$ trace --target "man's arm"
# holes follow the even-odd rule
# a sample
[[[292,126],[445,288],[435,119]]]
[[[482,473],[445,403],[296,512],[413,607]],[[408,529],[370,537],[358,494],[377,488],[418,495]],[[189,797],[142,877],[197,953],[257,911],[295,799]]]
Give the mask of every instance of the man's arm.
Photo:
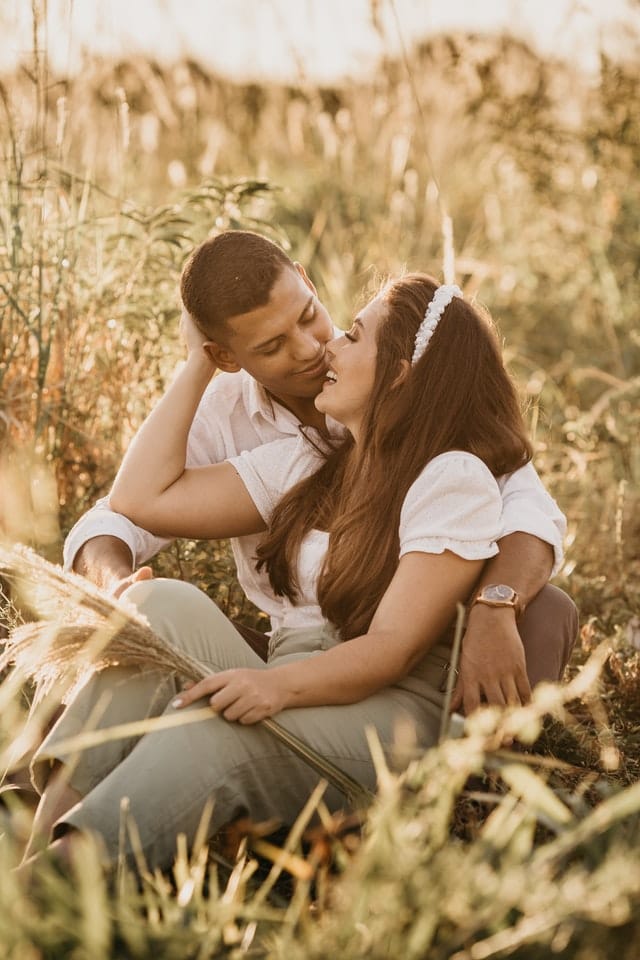
[[[452,709],[462,708],[467,716],[483,701],[499,704],[527,702],[531,693],[526,671],[524,650],[517,626],[515,611],[509,607],[493,608],[477,602],[470,610],[460,658],[459,675],[452,703]],[[497,542],[501,552],[486,563],[475,591],[488,584],[507,584],[517,592],[522,608],[526,607],[546,584],[551,574],[554,561],[554,549],[550,544],[530,534],[517,532],[507,535]]]
[[[152,576],[151,567],[141,566],[170,543],[169,539],[157,537],[111,510],[106,497],[99,501],[77,521],[65,540],[64,549],[64,568],[78,573],[118,597],[127,586],[139,579],[146,579]],[[204,465],[221,461],[227,456],[222,435],[217,426],[215,413],[220,405],[211,401],[213,390],[198,411],[189,435],[188,456],[190,466]],[[225,410],[224,403],[219,409]]]
[[[146,565],[134,571],[133,557],[129,547],[125,542],[114,536],[104,535],[91,538],[80,547],[75,556],[73,563],[73,570],[107,591],[117,597],[131,584],[138,581],[152,578],[153,574],[151,568]]]

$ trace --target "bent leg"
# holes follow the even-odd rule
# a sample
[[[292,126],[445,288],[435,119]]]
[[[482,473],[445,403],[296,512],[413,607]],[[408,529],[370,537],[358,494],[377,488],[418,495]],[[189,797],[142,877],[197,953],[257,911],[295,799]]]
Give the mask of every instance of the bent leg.
[[[578,632],[578,612],[574,603],[568,595],[558,588],[549,584],[543,588],[527,608],[518,622],[518,628],[524,647],[528,677],[532,688],[541,681],[559,681],[569,660]]]
[[[71,827],[101,834],[109,859],[114,862],[119,852],[121,803],[125,796],[139,835],[141,848],[150,866],[168,867],[174,858],[177,833],[184,833],[191,844],[208,800],[213,800],[213,813],[209,828],[210,836],[241,814],[248,814],[255,823],[274,818],[291,825],[319,780],[317,773],[261,725],[244,726],[213,715],[203,722],[146,735],[137,744],[129,756],[56,825],[58,834]],[[397,724],[412,724],[420,745],[431,745],[437,740],[439,721],[406,691],[388,689],[354,705],[295,709],[279,713],[277,721],[369,789],[375,789],[376,776],[366,737],[366,726],[374,727],[387,753],[392,753]],[[323,798],[330,811],[346,807],[345,797],[330,787]],[[131,845],[127,843],[126,854],[131,857]]]
[[[147,669],[124,667],[110,668],[94,676],[76,696],[40,746],[32,762],[32,778],[37,790],[42,793],[53,761],[70,762],[69,754],[58,749],[59,743],[86,730],[103,730],[117,725],[160,715],[177,692],[176,678],[151,667]],[[234,666],[265,667],[264,663],[246,644],[229,621],[203,592],[185,582],[170,580],[153,580],[136,583],[125,592],[126,599],[135,604],[157,634],[177,648],[188,653],[212,672]],[[81,795],[86,794],[129,754],[137,742],[138,736],[106,741],[83,751],[72,764],[68,772],[68,784]]]

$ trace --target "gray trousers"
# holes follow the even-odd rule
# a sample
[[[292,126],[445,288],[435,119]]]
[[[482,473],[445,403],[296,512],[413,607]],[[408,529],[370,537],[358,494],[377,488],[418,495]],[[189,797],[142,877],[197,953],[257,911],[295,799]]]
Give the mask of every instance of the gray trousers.
[[[145,735],[136,739],[110,741],[82,752],[71,767],[70,784],[84,797],[56,826],[54,835],[72,827],[101,835],[109,862],[116,861],[122,841],[121,802],[125,798],[139,834],[141,850],[150,866],[169,867],[175,855],[177,834],[184,833],[190,843],[194,838],[207,800],[214,799],[209,835],[245,812],[256,822],[273,818],[292,824],[318,781],[318,775],[260,725],[243,726],[213,714],[206,720]],[[403,683],[385,689],[355,704],[292,709],[279,713],[277,721],[368,788],[375,789],[376,778],[365,731],[373,726],[392,764],[396,742],[433,746],[438,736],[443,698],[439,690],[449,650],[438,644]],[[268,664],[263,662],[205,594],[182,581],[155,580],[133,585],[126,593],[161,637],[191,654],[213,672],[239,666],[262,669],[314,655],[337,641],[328,630],[285,630],[273,637]],[[94,677],[67,708],[37,752],[32,766],[35,785],[42,789],[51,760],[72,760],[57,748],[57,744],[89,727],[103,728],[151,716],[175,713],[170,703],[176,692],[175,680],[157,672],[130,668],[111,668]],[[331,811],[345,806],[344,796],[330,787],[323,798]],[[205,699],[187,710],[206,705]],[[132,853],[128,840],[125,854]]]

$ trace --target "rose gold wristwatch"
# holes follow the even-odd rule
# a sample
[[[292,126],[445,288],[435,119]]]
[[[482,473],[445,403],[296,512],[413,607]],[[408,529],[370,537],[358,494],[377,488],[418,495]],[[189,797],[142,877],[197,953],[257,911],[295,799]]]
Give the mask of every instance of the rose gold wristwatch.
[[[470,608],[477,603],[481,603],[491,607],[510,607],[514,609],[516,617],[520,616],[524,610],[516,591],[510,586],[503,584],[491,584],[483,586],[473,599]]]

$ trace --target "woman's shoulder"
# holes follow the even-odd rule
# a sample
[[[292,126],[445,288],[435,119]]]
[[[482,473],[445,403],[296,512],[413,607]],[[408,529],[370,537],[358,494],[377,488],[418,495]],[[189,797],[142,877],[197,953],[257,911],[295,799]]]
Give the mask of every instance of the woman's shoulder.
[[[437,456],[428,462],[416,479],[410,490],[416,485],[421,486],[430,485],[436,482],[443,483],[450,482],[457,487],[461,482],[467,483],[474,482],[487,486],[491,489],[499,490],[497,480],[482,459],[469,452],[460,450],[451,450]]]
[[[428,512],[458,513],[461,507],[465,513],[471,508],[481,509],[490,506],[501,510],[501,496],[497,481],[487,466],[480,458],[466,451],[452,450],[439,455],[428,462],[408,490],[402,506],[402,519],[406,520],[418,512]]]
[[[409,489],[402,506],[400,521],[400,554],[412,551],[439,552],[447,548],[469,559],[492,556],[498,551],[495,542],[500,530],[502,502],[497,482],[484,462],[469,452],[453,450],[435,457],[424,468]]]

